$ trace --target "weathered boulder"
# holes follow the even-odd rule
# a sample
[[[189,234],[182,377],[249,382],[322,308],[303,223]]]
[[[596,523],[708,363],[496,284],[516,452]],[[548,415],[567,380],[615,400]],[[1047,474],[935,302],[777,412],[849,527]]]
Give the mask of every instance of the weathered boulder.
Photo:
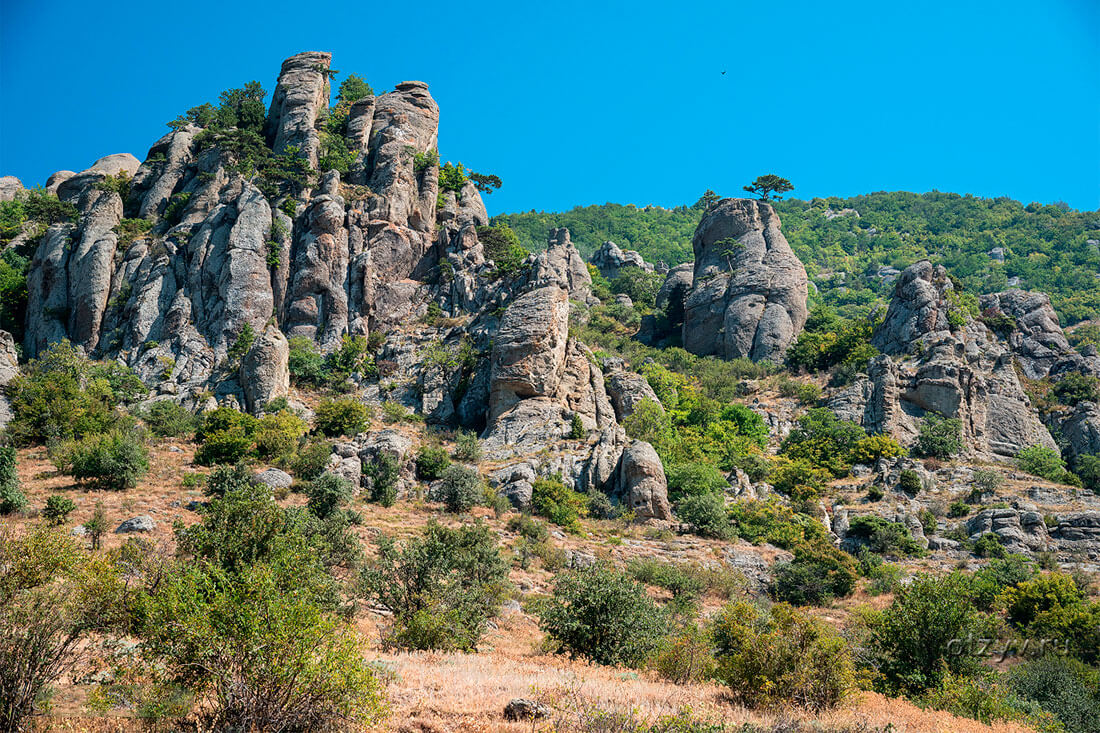
[[[504,710],[504,716],[506,720],[513,721],[520,721],[541,719],[549,716],[551,712],[549,707],[539,702],[533,700],[518,698],[509,701]]]
[[[547,249],[537,254],[528,274],[526,288],[535,289],[554,284],[568,291],[568,299],[581,303],[592,305],[598,302],[591,293],[591,276],[583,259],[572,242],[569,230],[565,228],[550,229]]]
[[[267,325],[241,361],[240,376],[248,408],[254,413],[260,413],[270,401],[280,397],[286,397],[289,393],[289,345],[287,339],[279,329],[273,325]]]
[[[623,269],[631,267],[638,268],[647,272],[653,272],[655,266],[646,262],[638,252],[631,250],[622,250],[613,242],[607,241],[592,255],[591,262],[604,277],[610,280],[619,276]]]
[[[693,242],[694,256],[693,285],[686,298],[682,332],[684,348],[698,355],[717,355],[723,358],[746,357],[755,360],[782,361],[787,349],[801,330],[807,318],[807,276],[804,268],[781,233],[779,218],[769,204],[749,199],[724,199],[708,209],[696,230]]]
[[[276,468],[269,468],[254,474],[252,479],[254,483],[261,484],[273,490],[282,489],[289,489],[293,483],[293,479],[290,474]]]
[[[857,420],[867,431],[888,433],[905,443],[916,437],[920,418],[930,413],[960,419],[966,452],[984,457],[993,454],[1013,456],[1029,445],[1057,446],[1037,416],[1019,382],[1011,356],[984,325],[969,315],[954,292],[952,282],[943,268],[922,260],[906,269],[898,279],[886,317],[872,336],[872,344],[885,353],[870,362],[867,379],[858,380],[830,402],[845,417]]]
[[[660,459],[652,446],[648,442],[633,440],[623,452],[619,472],[619,490],[623,503],[641,517],[669,520],[672,516],[667,496],[667,482]]]
[[[1026,377],[1035,380],[1074,371],[1100,375],[1100,360],[1095,356],[1089,359],[1073,349],[1061,329],[1058,317],[1047,294],[1013,289],[1004,292],[980,296],[979,301],[983,314],[1000,318],[1007,328],[1000,335],[1007,343]]]
[[[5,388],[19,373],[17,349],[12,335],[6,331],[0,330],[0,430],[4,429],[13,416],[10,403],[5,394]]]
[[[155,531],[157,525],[156,521],[149,515],[143,515],[128,519],[121,523],[115,530],[115,534],[138,533],[143,533]]]
[[[0,201],[13,201],[17,194],[25,189],[22,183],[16,176],[0,176]]]
[[[967,520],[966,527],[970,540],[975,541],[985,534],[990,533],[995,534],[1009,552],[1020,553],[1037,552],[1047,550],[1050,542],[1042,514],[1032,511],[1020,511],[1010,508],[984,510]]]
[[[322,118],[321,113],[327,110],[329,95],[329,71],[332,54],[324,52],[304,52],[286,59],[283,63],[272,99],[265,124],[265,133],[275,153],[281,153],[291,146],[297,147],[300,154],[309,160],[311,167],[317,168],[320,149],[320,135],[317,127]]]
[[[1083,401],[1077,404],[1071,414],[1062,422],[1061,432],[1067,443],[1067,451],[1073,460],[1082,455],[1100,455],[1100,406],[1093,402]]]
[[[606,388],[616,415],[617,420],[621,421],[632,414],[638,404],[646,400],[652,401],[660,407],[660,403],[652,388],[644,377],[634,372],[619,368],[610,371],[605,379]]]

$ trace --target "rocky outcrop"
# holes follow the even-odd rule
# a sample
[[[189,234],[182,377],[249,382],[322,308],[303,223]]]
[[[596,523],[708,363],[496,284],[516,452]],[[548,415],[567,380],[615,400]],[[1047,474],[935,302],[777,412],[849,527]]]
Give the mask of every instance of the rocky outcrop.
[[[1052,438],[1038,418],[1020,384],[1010,355],[983,324],[971,317],[959,301],[945,270],[924,260],[906,269],[899,278],[885,318],[872,336],[872,343],[885,354],[872,360],[866,377],[850,386],[830,402],[842,416],[858,421],[867,431],[889,433],[904,443],[916,438],[920,418],[930,413],[960,419],[966,452],[982,456],[999,455],[1012,457],[1025,447],[1036,444],[1057,448]]]
[[[667,483],[661,462],[652,445],[643,441],[635,440],[623,451],[620,464],[619,489],[624,505],[641,517],[668,520],[672,517],[667,496]]]
[[[639,403],[648,400],[660,406],[660,402],[652,388],[644,377],[634,372],[627,370],[619,363],[609,365],[605,379],[606,388],[617,418],[620,422],[632,414]]]
[[[1061,432],[1067,443],[1067,452],[1072,460],[1082,455],[1100,455],[1100,406],[1093,402],[1083,401],[1077,404],[1071,414],[1062,422]]]
[[[24,187],[20,179],[14,176],[0,176],[0,201],[13,201],[19,193],[23,191]]]
[[[684,303],[683,343],[685,349],[699,355],[716,355],[727,359],[740,357],[780,362],[807,320],[807,278],[805,270],[781,233],[779,218],[769,204],[748,199],[724,199],[708,209],[696,230],[693,241],[694,256],[693,283]]]
[[[5,394],[5,387],[19,374],[18,357],[15,343],[10,333],[0,330],[0,430],[4,429],[13,416],[10,404]]]
[[[618,277],[625,268],[637,268],[647,272],[654,272],[654,266],[646,262],[638,252],[631,250],[622,250],[613,242],[607,241],[592,255],[591,262],[604,277],[610,280]]]
[[[1047,294],[1015,290],[980,296],[979,301],[983,315],[989,322],[1004,325],[1000,335],[1014,355],[1026,378],[1036,380],[1073,371],[1096,375],[1100,374],[1100,359],[1094,352],[1088,358],[1072,348],[1061,329],[1058,317]]]
[[[967,520],[966,530],[971,541],[975,541],[985,534],[991,533],[997,536],[1008,551],[1015,553],[1035,553],[1047,550],[1050,546],[1050,538],[1042,515],[1034,511],[1020,511],[1012,508],[984,510]]]
[[[296,147],[301,155],[307,159],[313,168],[317,168],[320,151],[320,135],[317,127],[322,118],[321,112],[327,110],[329,95],[329,72],[332,54],[323,52],[306,52],[290,57],[283,62],[265,124],[265,133],[272,148],[277,153],[283,153],[290,147]]]
[[[254,413],[262,412],[267,404],[280,397],[286,397],[289,393],[289,370],[288,366],[289,350],[288,341],[281,331],[273,325],[269,325],[262,332],[242,360],[240,377],[248,407]]]
[[[527,288],[537,288],[552,284],[566,289],[569,299],[578,303],[591,305],[598,303],[591,292],[591,278],[586,264],[572,242],[569,230],[564,228],[550,229],[547,249],[537,255],[527,277]]]

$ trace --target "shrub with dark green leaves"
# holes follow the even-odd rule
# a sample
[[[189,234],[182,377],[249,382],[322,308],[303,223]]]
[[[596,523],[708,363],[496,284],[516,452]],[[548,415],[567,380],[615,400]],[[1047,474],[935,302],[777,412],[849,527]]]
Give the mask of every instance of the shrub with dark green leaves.
[[[676,513],[680,520],[689,525],[691,532],[700,536],[718,539],[729,539],[733,533],[723,494],[712,492],[690,495],[680,501],[676,505]]]
[[[421,537],[398,544],[388,538],[381,538],[376,562],[362,572],[361,583],[365,597],[393,614],[393,627],[384,636],[384,643],[401,648],[474,651],[490,620],[498,611],[508,589],[508,565],[500,555],[495,534],[482,523],[451,529],[430,521]]]
[[[143,420],[153,434],[159,437],[178,437],[189,435],[195,431],[198,421],[195,415],[181,405],[171,400],[160,400],[153,403],[141,416]]]
[[[328,436],[354,435],[368,428],[371,412],[367,405],[354,398],[324,399],[316,408],[314,420],[315,425],[320,432]]]
[[[1002,558],[1006,557],[1008,553],[1004,546],[1003,541],[998,534],[987,532],[979,537],[974,543],[972,550],[975,555],[984,558]]]
[[[724,474],[713,464],[704,462],[670,463],[665,469],[668,491],[668,497],[670,501],[677,502],[686,497],[703,494],[724,492],[729,484]]]
[[[442,477],[443,473],[451,464],[447,451],[440,446],[425,445],[418,451],[415,461],[416,472],[419,479],[425,481],[433,481]]]
[[[460,465],[455,464],[446,468],[440,477],[439,497],[449,512],[456,513],[468,512],[472,508],[484,500],[484,482],[476,470]]]
[[[807,546],[798,548],[792,561],[777,564],[773,570],[772,594],[775,599],[796,605],[821,605],[832,599],[846,597],[853,592],[858,576],[855,564],[850,556],[832,547],[812,548]]]
[[[309,498],[307,506],[312,513],[322,520],[327,518],[337,511],[352,498],[353,488],[348,480],[336,474],[325,472],[311,482],[306,491]]]
[[[826,408],[813,408],[800,418],[797,427],[791,431],[781,447],[781,453],[794,460],[804,459],[812,466],[828,470],[835,477],[846,476],[851,465],[850,458],[854,449],[867,435],[863,429],[853,422],[839,419],[834,412]]]
[[[645,587],[606,563],[599,562],[592,565],[563,572],[555,578],[552,595],[540,603],[537,612],[540,627],[559,651],[573,658],[582,657],[601,664],[641,667],[657,648],[663,634],[665,619],[661,609],[647,595]]]
[[[507,277],[518,273],[530,252],[521,245],[515,233],[506,224],[497,226],[483,226],[477,228],[478,239],[483,245],[487,258],[493,261],[495,267],[493,278]]]
[[[899,477],[899,488],[904,492],[912,496],[914,496],[920,492],[922,488],[922,484],[920,476],[916,471],[909,469],[901,470]]]
[[[254,437],[258,421],[252,416],[229,407],[223,406],[202,414],[196,434],[196,438],[200,444],[195,456],[195,461],[201,465],[228,464],[236,463],[252,454],[255,446]]]
[[[476,463],[480,461],[482,456],[482,450],[477,434],[470,431],[461,430],[457,435],[455,439],[455,444],[454,457],[458,460],[471,463]]]
[[[967,503],[959,500],[955,500],[949,505],[948,512],[948,516],[954,518],[964,517],[970,514],[972,508]]]
[[[1037,572],[1035,564],[1026,557],[1018,554],[1011,554],[1001,558],[994,559],[971,576],[971,595],[974,605],[980,610],[989,612],[995,608],[997,598],[1007,590],[1034,577]]]
[[[15,447],[0,445],[0,515],[5,515],[20,511],[26,506],[27,501],[21,489],[17,471],[17,455]]]
[[[303,481],[310,481],[321,475],[327,466],[330,457],[332,453],[332,446],[329,441],[313,438],[294,456],[288,459],[289,469],[297,478]]]
[[[825,624],[785,604],[778,604],[766,611],[745,602],[729,604],[715,619],[711,631],[717,665],[716,678],[728,686],[735,700],[750,708],[774,708],[791,705],[819,711],[837,706],[856,686],[855,667],[849,645]]]
[[[973,644],[961,644],[956,640],[991,638],[994,622],[975,609],[970,598],[970,580],[958,572],[947,575],[918,574],[907,584],[899,587],[890,606],[880,611],[872,611],[864,619],[867,632],[867,664],[882,673],[874,686],[884,692],[917,694],[940,685],[946,672],[965,675],[973,673],[981,667],[980,648]]]
[[[250,488],[254,482],[252,473],[246,464],[241,463],[234,465],[218,465],[206,478],[203,484],[203,494],[209,497],[220,498],[232,493]]]
[[[386,507],[390,507],[396,502],[397,494],[397,487],[400,471],[397,459],[389,453],[383,451],[378,453],[368,465],[364,466],[364,471],[370,481],[370,499]]]
[[[1100,671],[1074,659],[1052,654],[1014,666],[1008,673],[1008,686],[1018,697],[1035,702],[1058,719],[1068,733],[1090,733],[1095,730],[1100,710]]]
[[[890,521],[874,515],[861,515],[850,520],[849,536],[864,540],[872,551],[896,557],[915,556],[922,554],[921,546],[913,539],[909,530],[903,523]]]
[[[540,478],[534,481],[531,506],[535,513],[548,519],[555,524],[572,531],[579,529],[579,518],[587,515],[588,509],[587,497],[566,486],[559,474],[549,478]]]
[[[126,490],[136,487],[138,480],[148,472],[149,466],[148,451],[141,437],[130,430],[118,429],[106,434],[90,435],[78,441],[66,445],[61,448],[58,463],[61,470],[79,481],[87,482],[97,488],[111,490]]]
[[[1060,404],[1074,406],[1079,402],[1084,401],[1097,402],[1100,398],[1100,381],[1095,377],[1082,374],[1078,372],[1068,372],[1055,383],[1051,391],[1052,395]]]
[[[1051,481],[1065,481],[1066,472],[1064,463],[1059,453],[1053,449],[1046,446],[1033,445],[1025,448],[1018,453],[1016,457],[1017,464],[1020,469],[1030,474],[1044,478]]]
[[[946,418],[930,413],[921,420],[918,433],[917,448],[922,455],[944,459],[952,457],[960,453],[963,449],[961,434],[961,421],[956,418]]]
[[[76,509],[76,503],[69,497],[59,494],[52,494],[47,499],[44,507],[41,513],[42,517],[52,526],[60,526],[65,522],[69,514]]]

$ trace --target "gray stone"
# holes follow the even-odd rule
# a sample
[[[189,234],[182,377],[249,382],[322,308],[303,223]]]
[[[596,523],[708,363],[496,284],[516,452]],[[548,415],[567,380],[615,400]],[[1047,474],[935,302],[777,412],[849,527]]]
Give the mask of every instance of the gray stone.
[[[672,516],[667,496],[667,482],[660,459],[652,446],[645,441],[633,440],[622,453],[619,480],[619,491],[624,503],[640,517],[670,520]]]
[[[805,270],[781,233],[779,218],[769,204],[749,199],[724,199],[707,210],[695,233],[693,244],[695,257],[692,289],[686,297],[683,330],[684,349],[699,355],[715,355],[729,359],[740,357],[781,362],[787,349],[801,330],[807,318],[807,278]]]
[[[19,193],[23,191],[24,187],[20,179],[14,176],[0,176],[0,201],[13,201]]]
[[[547,706],[539,702],[533,700],[518,698],[509,701],[504,710],[504,716],[506,720],[513,721],[520,721],[541,719],[549,716],[551,712]]]
[[[289,345],[287,339],[279,329],[271,324],[264,329],[242,360],[240,372],[240,376],[249,409],[254,413],[261,413],[267,404],[276,398],[289,396]]]
[[[277,468],[268,468],[263,471],[257,472],[253,477],[253,481],[266,486],[274,490],[279,489],[289,489],[293,483],[293,479],[291,475]]]
[[[156,521],[151,517],[147,515],[134,517],[124,521],[115,530],[116,534],[153,532],[156,527]]]

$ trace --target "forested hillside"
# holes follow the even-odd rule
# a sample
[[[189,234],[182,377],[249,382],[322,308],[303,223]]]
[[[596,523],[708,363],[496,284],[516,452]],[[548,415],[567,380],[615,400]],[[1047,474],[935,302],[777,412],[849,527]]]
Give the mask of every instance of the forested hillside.
[[[823,301],[854,313],[888,295],[894,273],[881,268],[901,269],[925,256],[944,265],[970,289],[980,292],[994,292],[1014,286],[1048,292],[1065,325],[1095,316],[1100,309],[1100,213],[1076,211],[1062,205],[1023,204],[1008,198],[987,199],[948,193],[879,192],[855,197],[781,201],[774,204],[782,219],[784,233],[808,271]],[[691,260],[691,236],[704,208],[700,202],[671,209],[612,204],[576,208],[562,213],[533,212],[497,216],[494,220],[514,228],[524,246],[542,248],[549,227],[568,226],[579,249],[587,255],[608,239],[625,249],[637,249],[647,260],[672,265]]]

